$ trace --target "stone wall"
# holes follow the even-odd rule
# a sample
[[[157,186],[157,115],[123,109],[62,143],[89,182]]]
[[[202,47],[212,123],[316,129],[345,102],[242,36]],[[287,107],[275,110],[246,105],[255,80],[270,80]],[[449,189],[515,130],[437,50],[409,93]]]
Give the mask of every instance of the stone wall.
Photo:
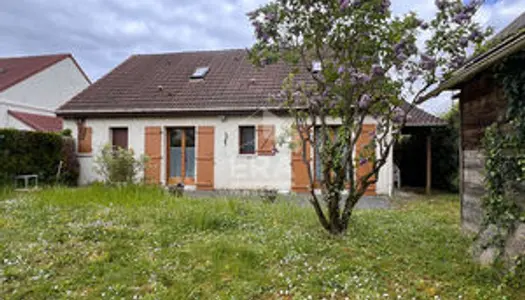
[[[482,140],[484,136],[485,128],[494,123],[506,106],[502,91],[494,81],[490,74],[481,74],[473,79],[462,87],[460,98],[461,130],[460,138],[461,142],[460,153],[460,175],[461,209],[462,225],[464,229],[470,232],[478,232],[483,216],[481,205],[481,199],[485,193],[484,186],[484,162],[482,146]]]
[[[462,173],[463,181],[461,211],[461,215],[462,225],[464,229],[470,232],[475,232],[479,231],[483,216],[483,213],[481,205],[481,199],[485,193],[484,184],[484,159],[482,151],[478,150],[463,150],[463,169]]]
[[[485,132],[485,128],[497,121],[506,109],[506,102],[503,92],[490,74],[481,74],[463,86],[460,97],[461,130],[460,165],[461,217],[463,229],[469,232],[479,234],[478,238],[472,247],[474,259],[485,265],[493,264],[496,258],[501,255],[508,263],[518,256],[525,255],[525,223],[516,223],[515,230],[508,235],[495,225],[491,225],[480,232],[483,219],[482,199],[485,194],[484,182],[485,178],[484,159],[482,144]],[[496,236],[506,236],[503,249],[498,249],[492,242]],[[525,206],[525,187],[518,193],[516,202],[523,207]]]

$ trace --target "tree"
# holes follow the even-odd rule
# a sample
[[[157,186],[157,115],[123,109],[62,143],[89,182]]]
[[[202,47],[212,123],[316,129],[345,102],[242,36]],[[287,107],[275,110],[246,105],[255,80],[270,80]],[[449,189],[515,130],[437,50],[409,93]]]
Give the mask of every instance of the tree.
[[[393,145],[407,119],[408,111],[430,87],[445,80],[453,70],[464,63],[469,46],[481,44],[490,31],[473,22],[472,18],[483,2],[474,0],[465,6],[461,1],[436,0],[438,11],[433,20],[427,23],[417,17],[416,13],[412,12],[402,16],[393,16],[389,0],[276,0],[248,14],[254,28],[257,40],[250,51],[253,62],[261,67],[281,60],[290,66],[290,73],[283,83],[281,92],[271,98],[288,110],[294,121],[294,128],[304,151],[313,144],[320,158],[320,179],[313,175],[311,164],[303,151],[303,160],[307,167],[310,181],[311,202],[323,227],[332,234],[340,234],[346,231],[353,209],[368,187],[377,181],[379,170],[385,163]],[[368,116],[376,120],[376,130],[370,133],[370,142],[360,149],[356,149],[359,138],[363,133],[363,124]],[[321,197],[313,193],[317,178],[320,182]],[[340,120],[340,125],[336,128],[330,125],[333,119]],[[356,172],[359,168],[367,170],[356,177]],[[426,36],[426,41],[420,42]]]

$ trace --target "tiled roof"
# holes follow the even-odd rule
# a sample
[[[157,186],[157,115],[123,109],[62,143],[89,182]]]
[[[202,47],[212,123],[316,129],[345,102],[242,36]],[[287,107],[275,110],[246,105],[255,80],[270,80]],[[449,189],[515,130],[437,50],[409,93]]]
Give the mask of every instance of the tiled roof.
[[[201,112],[255,110],[262,108],[278,107],[278,105],[269,103],[269,96],[280,92],[283,81],[291,71],[290,67],[283,63],[271,64],[261,69],[254,67],[250,61],[246,50],[223,50],[219,51],[191,52],[151,55],[138,55],[132,56],[105,76],[58,109],[58,114],[65,116],[79,116],[100,113],[146,113],[163,112],[168,113],[195,111]],[[438,123],[439,119],[418,109],[414,113],[413,122],[421,118],[420,124]],[[210,67],[204,79],[192,80],[191,76],[198,67]],[[306,72],[298,76],[298,80],[313,80]]]
[[[23,57],[0,58],[0,92],[41,71],[70,56],[69,54],[60,54],[56,55],[39,56]]]
[[[261,69],[254,67],[249,60],[246,50],[226,50],[222,51],[196,52],[151,55],[136,55],[131,57],[93,85],[59,108],[59,112],[78,111],[159,111],[204,110],[208,111],[219,110],[236,110],[267,107],[269,95],[280,91],[283,79],[289,74],[290,68],[283,64],[273,64]],[[197,67],[206,67],[210,68],[204,79],[190,80],[191,76]]]
[[[416,106],[412,108],[409,112],[406,124],[407,127],[416,127],[437,126],[443,126],[447,124],[446,121],[427,112],[421,109]],[[410,109],[410,105],[407,103],[404,107],[405,111],[407,111]]]
[[[61,118],[50,116],[35,114],[23,112],[8,110],[9,115],[10,115],[37,131],[52,132],[60,132],[63,128],[63,121]]]

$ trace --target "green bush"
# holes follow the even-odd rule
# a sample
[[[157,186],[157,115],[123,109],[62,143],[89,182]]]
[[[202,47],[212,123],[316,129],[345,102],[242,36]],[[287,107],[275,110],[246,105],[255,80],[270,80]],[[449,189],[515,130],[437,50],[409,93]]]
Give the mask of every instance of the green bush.
[[[74,141],[55,133],[46,133],[40,132],[20,131],[12,129],[0,129],[0,184],[12,184],[15,176],[25,174],[34,174],[38,175],[40,183],[47,184],[54,184],[59,183],[69,185],[76,185],[79,172],[79,165],[75,155]],[[57,179],[57,175],[62,161],[60,175]]]
[[[96,172],[102,176],[106,182],[111,184],[118,183],[134,183],[141,180],[140,176],[141,176],[144,170],[147,159],[144,155],[139,158],[135,158],[133,150],[129,149],[123,149],[119,147],[115,149],[110,145],[106,145],[95,159]]]

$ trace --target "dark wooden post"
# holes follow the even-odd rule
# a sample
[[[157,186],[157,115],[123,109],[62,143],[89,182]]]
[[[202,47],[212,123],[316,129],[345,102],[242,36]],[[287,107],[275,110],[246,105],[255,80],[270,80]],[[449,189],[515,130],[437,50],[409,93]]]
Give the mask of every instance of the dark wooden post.
[[[431,137],[430,133],[429,133],[426,140],[426,145],[427,151],[426,156],[427,160],[426,165],[426,194],[429,195],[431,194],[431,184],[432,180],[431,176],[432,172],[432,160],[431,141]]]

